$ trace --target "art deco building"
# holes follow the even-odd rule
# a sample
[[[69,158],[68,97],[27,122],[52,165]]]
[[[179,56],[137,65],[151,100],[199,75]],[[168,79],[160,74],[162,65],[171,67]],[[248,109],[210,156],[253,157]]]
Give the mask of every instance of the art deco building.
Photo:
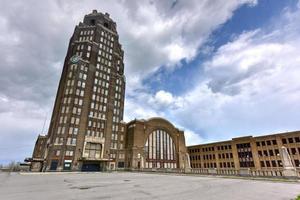
[[[109,164],[111,168],[115,168],[115,164],[124,165],[124,154],[123,150],[125,141],[123,118],[125,86],[125,82],[122,46],[120,44],[115,22],[111,20],[108,14],[98,13],[95,9],[92,13],[85,16],[83,22],[76,26],[73,34],[70,40],[67,54],[65,60],[53,111],[48,134],[48,139],[46,155],[45,170],[73,170],[93,168],[102,168]],[[108,163],[112,158],[117,162]],[[95,161],[101,165],[94,165]]]
[[[117,31],[116,24],[107,13],[103,14],[95,11],[85,16],[83,22],[76,26],[70,41],[61,76],[47,136],[38,136],[32,159],[28,159],[32,162],[31,171],[62,171],[67,170],[80,171],[99,171],[109,169],[139,168],[143,167],[152,168],[177,168],[183,166],[182,161],[187,152],[184,139],[184,133],[175,128],[172,124],[162,118],[154,118],[147,121],[143,120],[136,120],[127,124],[123,121],[125,86],[124,65],[123,61],[124,55]]]

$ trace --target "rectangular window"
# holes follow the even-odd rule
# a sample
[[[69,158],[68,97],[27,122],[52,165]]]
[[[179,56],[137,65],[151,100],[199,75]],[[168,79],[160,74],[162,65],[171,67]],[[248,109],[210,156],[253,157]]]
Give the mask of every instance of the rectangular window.
[[[73,138],[67,138],[67,145],[71,145],[71,139]]]
[[[295,164],[296,167],[300,167],[300,161],[298,160],[294,160]]]
[[[284,138],[283,137],[282,142],[283,144],[287,144],[287,140]]]
[[[76,145],[76,144],[77,139],[76,138],[72,138],[71,143],[72,145]]]
[[[261,156],[262,156],[262,151],[258,151],[258,155]]]
[[[78,134],[78,128],[74,128],[74,133],[73,131],[74,135],[76,135]]]
[[[84,90],[81,90],[80,92],[80,96],[83,97],[84,95]]]
[[[73,127],[70,127],[69,130],[69,134],[73,134]]]
[[[279,150],[277,149],[274,150],[276,155],[277,156],[281,155],[279,154]]]
[[[269,154],[270,156],[274,156],[273,150],[269,150]]]
[[[60,156],[60,150],[56,150],[55,154],[56,156]]]
[[[57,134],[60,134],[61,132],[61,127],[58,127]]]
[[[73,151],[67,150],[65,154],[67,156],[73,156]]]
[[[86,143],[86,144],[84,153],[85,157],[92,158],[100,158],[101,150],[101,145],[97,143],[91,143],[90,142]]]
[[[78,118],[76,118],[75,124],[78,125],[79,125],[79,123],[80,119]]]

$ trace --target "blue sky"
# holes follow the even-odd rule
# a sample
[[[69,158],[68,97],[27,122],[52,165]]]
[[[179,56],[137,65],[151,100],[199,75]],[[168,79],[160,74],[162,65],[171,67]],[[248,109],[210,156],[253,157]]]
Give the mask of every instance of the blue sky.
[[[250,6],[247,4],[241,6],[233,12],[233,16],[222,25],[211,33],[206,45],[210,46],[216,49],[232,40],[233,37],[241,34],[246,31],[249,31],[261,28],[268,30],[277,19],[281,16],[282,12],[286,9],[294,10],[297,6],[297,1],[293,0],[288,0],[284,1],[278,0],[264,0],[259,2],[254,6]],[[170,72],[164,68],[161,68],[148,78],[142,82],[146,85],[154,92],[158,90],[165,90],[169,91],[173,94],[178,95],[182,94],[188,88],[193,86],[193,81],[185,77],[193,77],[193,73],[199,72],[199,67],[205,60],[210,58],[211,54],[200,53],[190,62],[185,62],[184,58],[181,62],[182,66],[179,68]],[[203,45],[198,49],[204,48],[207,46]],[[182,84],[177,84],[179,82]]]
[[[47,131],[59,79],[69,39],[76,25],[83,19],[84,15],[94,9],[103,12],[108,12],[116,22],[121,41],[125,52],[125,72],[127,80],[125,110],[125,122],[135,118],[164,117],[185,130],[187,145],[228,139],[245,135],[259,135],[300,129],[300,84],[298,80],[300,76],[300,24],[300,2],[295,0],[261,0],[225,1],[195,0],[185,1],[181,0],[159,1],[100,1],[96,0],[83,3],[79,1],[44,1],[30,0],[29,3],[19,0],[13,2],[4,0],[0,9],[0,57],[2,61],[0,67],[0,163],[7,163],[13,160],[20,161],[31,155],[37,134],[41,133],[45,117],[48,119],[43,133]]]

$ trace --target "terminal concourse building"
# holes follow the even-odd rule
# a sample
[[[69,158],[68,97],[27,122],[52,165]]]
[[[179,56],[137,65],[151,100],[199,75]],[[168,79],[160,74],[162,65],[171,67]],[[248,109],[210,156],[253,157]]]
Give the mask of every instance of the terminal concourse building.
[[[234,138],[232,140],[213,143],[190,146],[188,148],[192,168],[200,168],[223,169],[232,169],[236,170],[245,169],[262,170],[281,169],[283,168],[282,157],[282,153],[281,151],[282,147],[286,147],[291,159],[291,161],[296,168],[300,169],[300,131],[294,131],[296,132],[291,132],[268,135],[256,137],[248,136],[244,137]]]

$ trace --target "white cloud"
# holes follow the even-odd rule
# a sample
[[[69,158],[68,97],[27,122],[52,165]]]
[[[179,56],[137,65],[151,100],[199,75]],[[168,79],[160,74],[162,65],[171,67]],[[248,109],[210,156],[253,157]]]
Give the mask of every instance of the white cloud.
[[[172,62],[177,62],[181,59],[189,56],[185,56],[185,50],[183,46],[179,44],[171,44],[167,46],[166,45],[165,49],[167,56],[168,54],[168,59]],[[194,53],[191,54],[194,55]]]
[[[139,95],[136,95],[135,98],[127,98],[126,103],[126,108],[128,112],[125,116],[125,120],[127,122],[136,118],[141,119],[148,119],[152,117],[162,117],[168,119],[172,119],[171,122],[177,127],[184,130],[185,134],[186,144],[189,145],[193,145],[198,144],[204,141],[201,136],[201,135],[196,133],[188,128],[189,127],[184,127],[177,123],[177,120],[170,115],[174,114],[174,111],[179,110],[183,105],[183,99],[180,97],[174,97],[171,93],[161,90],[154,95],[149,94],[144,92],[139,92]],[[179,117],[180,120],[183,117]],[[179,120],[181,123],[183,122]],[[189,118],[186,119],[189,120]]]
[[[155,95],[155,99],[157,103],[165,105],[169,105],[174,102],[173,95],[171,93],[163,91],[164,90],[162,90],[158,91]]]
[[[127,98],[125,103],[125,107],[128,112],[124,115],[124,121],[128,122],[136,118],[139,119],[147,119],[152,117],[161,116],[162,116],[161,113],[160,113],[151,107],[149,106],[144,106],[147,105],[143,102],[147,102],[145,100],[149,97],[148,95],[141,93],[140,92],[140,96],[135,98]]]
[[[136,98],[136,104],[141,104],[145,107],[158,110],[165,115],[162,115],[181,127],[185,127],[200,135],[201,141],[214,141],[222,139],[224,140],[241,135],[249,135],[266,134],[283,131],[299,130],[300,118],[300,84],[299,80],[300,72],[300,41],[299,37],[300,31],[300,27],[298,22],[300,19],[300,9],[294,11],[287,10],[280,18],[276,19],[276,23],[271,31],[267,31],[263,29],[246,32],[238,36],[228,43],[222,46],[215,52],[210,60],[203,64],[205,68],[204,73],[199,75],[199,81],[195,87],[180,96],[175,96],[167,91],[159,91],[153,95],[148,95],[147,99],[153,99],[165,106],[156,107],[146,101],[140,101]],[[180,106],[173,106],[180,101]],[[188,131],[186,135],[191,135]]]
[[[205,80],[198,83],[198,86],[184,95],[185,101],[189,103],[183,108],[172,113],[180,124],[196,130],[203,131],[203,135],[210,139],[227,139],[239,135],[260,134],[299,129],[300,109],[299,103],[300,99],[300,84],[299,80],[300,72],[300,56],[299,23],[296,27],[295,21],[300,21],[300,10],[294,12],[288,11],[281,18],[284,22],[279,30],[277,28],[269,33],[260,30],[244,33],[232,41],[219,48],[210,61],[205,63]]]
[[[200,144],[204,142],[203,138],[197,133],[194,132],[188,129],[184,129],[184,132],[186,145],[188,145],[188,146]]]
[[[256,3],[250,0],[248,1],[229,1],[225,3],[221,1],[216,1],[212,4],[211,1],[178,1],[176,5],[171,9],[173,1],[153,1],[149,2],[145,1],[134,2],[130,1],[125,1],[125,6],[129,17],[123,15],[120,17],[117,13],[114,15],[118,23],[120,35],[124,42],[126,65],[126,71],[128,75],[135,74],[135,78],[132,83],[130,78],[128,78],[128,92],[140,85],[142,80],[163,65],[169,68],[174,68],[182,58],[189,60],[193,59],[197,52],[197,50],[203,43],[212,31],[231,17],[234,10],[241,5],[245,3]]]
[[[174,96],[169,92],[162,90],[158,91],[154,96],[155,97],[148,97],[149,99],[149,104],[152,104],[156,109],[160,109],[163,108],[164,110],[171,109],[177,109],[183,106],[183,99],[180,97],[176,97]]]

